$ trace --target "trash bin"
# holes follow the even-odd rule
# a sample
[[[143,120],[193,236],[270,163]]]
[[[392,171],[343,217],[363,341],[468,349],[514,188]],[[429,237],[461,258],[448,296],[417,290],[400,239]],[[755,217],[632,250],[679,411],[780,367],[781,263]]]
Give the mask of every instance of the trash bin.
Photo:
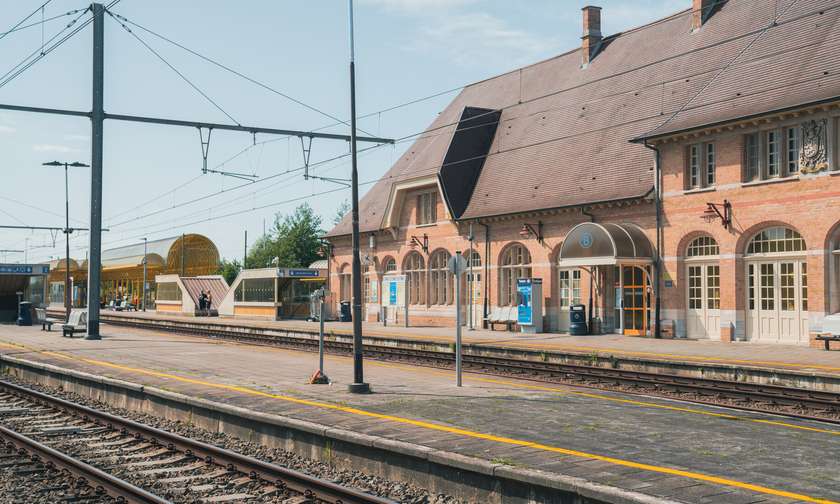
[[[32,326],[32,320],[31,309],[32,303],[28,301],[23,301],[19,303],[19,310],[17,321],[17,326]]]
[[[582,304],[577,304],[570,307],[570,329],[569,331],[571,335],[585,335],[589,334],[586,318],[586,307]]]
[[[351,322],[352,320],[351,307],[351,303],[348,301],[342,301],[340,304],[340,322]]]

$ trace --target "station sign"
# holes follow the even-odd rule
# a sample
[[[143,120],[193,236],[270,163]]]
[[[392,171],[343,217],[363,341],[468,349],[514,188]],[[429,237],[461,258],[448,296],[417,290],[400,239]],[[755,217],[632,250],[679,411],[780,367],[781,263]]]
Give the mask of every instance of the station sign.
[[[301,278],[316,278],[320,276],[320,273],[318,269],[300,268],[285,268],[278,271],[280,277]]]
[[[47,275],[49,272],[49,265],[15,264],[0,264],[0,275]]]

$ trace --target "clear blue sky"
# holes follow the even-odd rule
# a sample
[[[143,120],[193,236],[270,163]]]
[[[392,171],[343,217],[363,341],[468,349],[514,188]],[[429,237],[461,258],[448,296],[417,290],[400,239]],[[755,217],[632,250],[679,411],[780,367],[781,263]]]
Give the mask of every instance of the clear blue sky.
[[[356,0],[357,111],[362,115],[479,80],[575,48],[580,42],[580,8],[590,2],[574,0]],[[311,195],[340,187],[321,181],[304,181],[299,171],[234,190],[242,181],[216,175],[201,175],[201,148],[196,129],[107,121],[105,130],[104,225],[112,228],[102,238],[106,248],[190,232],[204,233],[217,243],[223,257],[240,258],[245,228],[252,242],[278,213],[290,213],[299,202],[282,202],[305,197],[330,227],[337,206],[350,195],[346,190],[319,196]],[[123,0],[112,10],[135,22],[179,42],[295,98],[345,120],[349,116],[347,2],[343,0],[252,0],[245,2],[213,0]],[[0,187],[0,223],[63,226],[63,169],[40,166],[50,160],[90,162],[90,125],[87,119],[0,111],[0,149],[3,169]],[[106,19],[105,111],[109,112],[219,122],[231,122],[113,20]],[[242,124],[304,130],[322,127],[334,121],[225,72],[138,29],[134,31]],[[91,32],[90,26],[0,89],[0,103],[90,110]],[[259,143],[276,137],[257,135],[258,144],[225,165],[224,169],[267,177],[302,166],[300,143],[296,138]],[[361,120],[360,127],[373,134],[396,138],[422,131],[454,95],[450,94]],[[612,34],[689,7],[690,0],[601,0],[604,34]],[[0,230],[0,249],[24,249],[28,239],[30,263],[64,254],[62,235],[53,249],[50,234]],[[38,25],[0,39],[0,76],[42,45],[42,30]],[[89,218],[89,169],[71,169],[71,225],[86,226]],[[215,131],[207,163],[212,169],[254,142],[249,134]],[[360,157],[360,180],[375,180],[410,143],[377,149]],[[9,1],[0,14],[0,31],[6,31],[44,0]],[[346,153],[345,142],[314,141],[312,163]],[[315,174],[349,178],[349,157],[314,168]],[[74,0],[53,0],[44,10],[45,19],[87,6]],[[84,234],[73,234],[70,255],[83,258],[88,244]],[[66,16],[44,24],[46,40],[77,16]],[[228,217],[218,216],[272,204],[276,206]],[[215,196],[191,205],[184,202],[224,190]],[[23,261],[23,254],[8,254],[8,262]],[[347,127],[334,127],[329,131],[346,132]],[[40,12],[28,22],[41,21]]]

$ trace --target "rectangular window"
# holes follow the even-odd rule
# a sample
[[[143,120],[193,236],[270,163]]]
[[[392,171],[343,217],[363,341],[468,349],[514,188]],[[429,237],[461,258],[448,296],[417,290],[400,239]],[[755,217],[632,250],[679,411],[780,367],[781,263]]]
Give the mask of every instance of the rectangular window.
[[[744,181],[751,181],[756,180],[759,176],[759,138],[757,133],[751,133],[753,134],[746,135],[744,141],[744,161],[745,165],[744,176]]]
[[[698,266],[690,266],[688,269],[688,293],[689,309],[702,309],[702,283],[701,268]]]
[[[718,265],[706,265],[707,299],[707,308],[716,310],[720,308],[720,273]]]
[[[775,281],[774,264],[770,263],[762,263],[760,266],[760,292],[761,310],[771,311],[775,309]]]
[[[748,302],[750,311],[755,309],[755,269],[753,263],[748,266]]]
[[[807,263],[805,262],[800,263],[801,273],[801,311],[808,311],[808,307],[807,268]]]
[[[790,262],[780,263],[780,308],[784,311],[796,311],[795,300],[795,288],[794,263]]]
[[[707,186],[711,186],[715,185],[716,173],[715,146],[713,142],[705,144],[706,151],[705,174],[706,179],[705,184]]]
[[[695,188],[700,187],[700,144],[694,144],[689,147],[689,188]]]
[[[427,192],[417,196],[417,221],[418,225],[432,224],[436,222],[436,198],[437,194],[433,192]]]
[[[779,138],[779,133],[773,130],[767,132],[767,176],[770,178],[779,177],[780,173],[780,159],[779,155],[780,151]]]
[[[799,146],[798,127],[790,127],[786,129],[787,156],[786,163],[786,175],[792,175],[797,173],[799,169]]]

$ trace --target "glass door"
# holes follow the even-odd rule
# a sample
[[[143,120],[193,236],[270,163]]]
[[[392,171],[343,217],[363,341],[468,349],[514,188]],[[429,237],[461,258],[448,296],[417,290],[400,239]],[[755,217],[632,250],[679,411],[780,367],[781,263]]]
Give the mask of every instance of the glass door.
[[[647,290],[647,273],[641,266],[622,266],[622,275],[623,293],[622,298],[623,334],[641,336],[646,335],[648,327],[648,308],[649,302]]]

